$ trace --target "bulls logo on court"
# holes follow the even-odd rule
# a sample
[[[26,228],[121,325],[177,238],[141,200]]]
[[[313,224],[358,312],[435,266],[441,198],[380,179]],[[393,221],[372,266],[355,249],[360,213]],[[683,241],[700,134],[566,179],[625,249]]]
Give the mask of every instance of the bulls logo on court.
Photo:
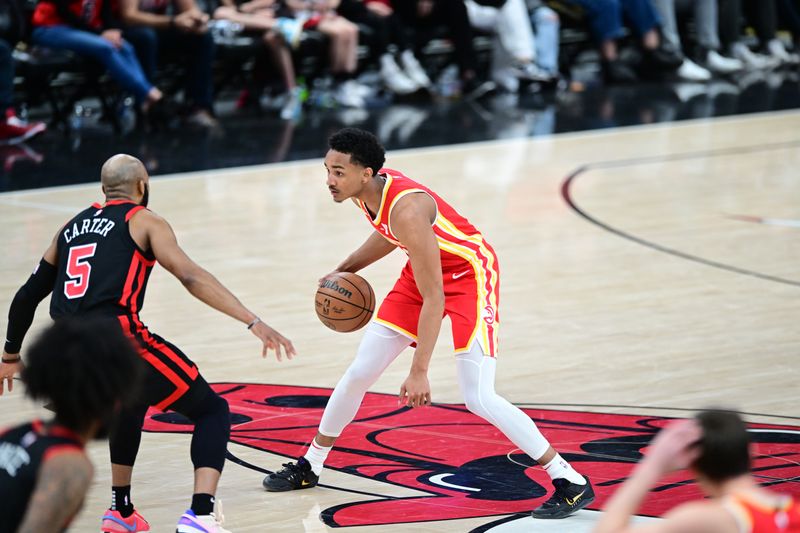
[[[321,517],[328,526],[376,525],[500,516],[530,512],[552,488],[547,476],[540,468],[528,468],[533,461],[514,447],[498,430],[459,404],[440,404],[417,410],[397,406],[397,395],[368,393],[354,422],[344,430],[325,466],[339,471],[413,489],[425,495],[399,498],[376,496],[323,510]],[[588,508],[597,510],[627,476],[654,435],[669,419],[661,417],[523,408],[562,455],[592,480],[598,499]],[[275,385],[218,383],[211,386],[229,402],[233,424],[231,442],[291,458],[302,455],[315,432],[332,389]],[[750,429],[755,448],[754,474],[767,486],[800,497],[800,486],[794,481],[800,477],[800,427],[769,424],[751,424]],[[700,496],[699,488],[683,472],[664,479],[639,511],[644,515],[658,516],[678,503]],[[174,413],[164,413],[151,409],[145,424],[146,431],[184,433],[191,432],[191,423]],[[230,459],[260,472],[266,471],[228,454]],[[260,490],[260,475],[253,476],[253,490]]]

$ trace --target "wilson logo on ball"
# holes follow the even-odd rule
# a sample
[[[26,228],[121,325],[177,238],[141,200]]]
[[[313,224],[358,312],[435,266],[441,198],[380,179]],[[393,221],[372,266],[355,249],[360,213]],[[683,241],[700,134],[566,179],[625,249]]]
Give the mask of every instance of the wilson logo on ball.
[[[368,282],[356,274],[348,272],[335,272],[321,279],[315,297],[315,309],[318,317],[324,325],[333,330],[341,332],[348,332],[357,330],[366,325],[371,319],[376,304],[374,293]]]
[[[351,298],[353,293],[343,287],[339,286],[335,280],[331,280],[327,278],[321,281],[320,287],[330,289],[348,298]]]

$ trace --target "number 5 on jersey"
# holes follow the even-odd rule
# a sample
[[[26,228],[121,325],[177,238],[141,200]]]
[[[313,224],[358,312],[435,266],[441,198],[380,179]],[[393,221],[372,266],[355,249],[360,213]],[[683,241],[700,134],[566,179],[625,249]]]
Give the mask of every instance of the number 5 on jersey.
[[[96,251],[97,243],[93,243],[85,245],[70,247],[67,263],[66,271],[70,280],[66,281],[64,285],[64,293],[68,299],[82,298],[86,293],[89,286],[89,280],[91,269],[88,259],[94,256]]]

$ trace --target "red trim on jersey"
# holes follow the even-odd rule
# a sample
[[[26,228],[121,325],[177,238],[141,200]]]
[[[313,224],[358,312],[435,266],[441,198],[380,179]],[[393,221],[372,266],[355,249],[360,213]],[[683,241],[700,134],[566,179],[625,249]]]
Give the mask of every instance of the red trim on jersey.
[[[139,205],[134,202],[134,201],[127,199],[115,199],[117,200],[112,200],[108,201],[103,205],[107,206],[120,205],[129,203]]]
[[[125,221],[128,222],[132,216],[139,212],[140,211],[146,209],[143,205],[138,205],[132,209],[126,214]]]
[[[137,287],[132,296],[132,312],[136,312],[138,309],[138,302],[139,296],[144,287],[144,281],[149,268],[150,268],[155,264],[155,260],[147,260],[138,250],[134,253],[139,256],[139,259],[142,264],[137,281]]]
[[[172,394],[154,406],[158,409],[163,411],[183,395],[189,388],[189,384],[184,381],[171,369],[143,346],[138,345],[138,352],[140,356],[175,385],[176,389]],[[123,315],[118,317],[123,329],[129,336],[133,337],[131,330],[131,324],[129,318]],[[139,326],[146,331],[142,324],[136,320],[137,326],[137,333],[141,333]],[[197,375],[197,369],[194,367],[194,374]]]
[[[96,202],[95,201],[92,205],[92,207],[98,209],[102,209],[103,207],[100,203]]]
[[[122,296],[118,303],[123,307],[127,307],[130,300],[134,278],[139,265],[139,256],[136,252],[131,260],[128,272],[124,286]]]
[[[46,434],[65,438],[69,438],[77,443],[81,443],[82,441],[78,434],[66,427],[59,425],[52,425],[46,429]]]
[[[147,269],[151,267],[155,264],[155,260],[147,260],[140,251],[135,250],[128,271],[123,289],[122,297],[119,301],[120,305],[129,309],[131,313],[135,314],[138,310],[138,303],[139,295],[144,287],[144,279],[147,273]],[[136,290],[133,289],[134,279],[136,279]]]
[[[78,453],[84,456],[84,451],[82,447],[74,444],[63,444],[49,447],[42,457],[42,461],[45,462],[51,458],[56,455],[60,455],[66,453]]]
[[[795,531],[800,528],[800,508],[793,499],[788,495],[776,506],[760,502],[743,494],[734,494],[731,499],[749,516],[750,526],[748,533],[772,533],[780,531]]]
[[[137,332],[142,336],[142,339],[147,345],[164,354],[174,363],[192,380],[196,378],[199,372],[196,366],[189,366],[186,360],[178,355],[169,347],[153,338],[145,326],[139,320],[136,314],[130,316],[137,328]]]

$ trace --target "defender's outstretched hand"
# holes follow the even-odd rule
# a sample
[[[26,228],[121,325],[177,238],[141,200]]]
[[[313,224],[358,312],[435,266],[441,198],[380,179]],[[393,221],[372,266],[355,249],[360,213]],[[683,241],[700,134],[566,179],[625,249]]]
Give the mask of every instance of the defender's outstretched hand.
[[[282,351],[288,359],[292,359],[296,352],[291,341],[269,326],[260,320],[250,328],[250,331],[263,342],[262,357],[266,357],[268,350],[275,350],[276,356],[278,361],[282,361]]]
[[[13,389],[13,378],[22,371],[23,364],[19,354],[9,354],[4,351],[2,357],[2,361],[12,361],[7,363],[5,362],[0,363],[0,395],[3,395],[6,385],[10,393]]]

